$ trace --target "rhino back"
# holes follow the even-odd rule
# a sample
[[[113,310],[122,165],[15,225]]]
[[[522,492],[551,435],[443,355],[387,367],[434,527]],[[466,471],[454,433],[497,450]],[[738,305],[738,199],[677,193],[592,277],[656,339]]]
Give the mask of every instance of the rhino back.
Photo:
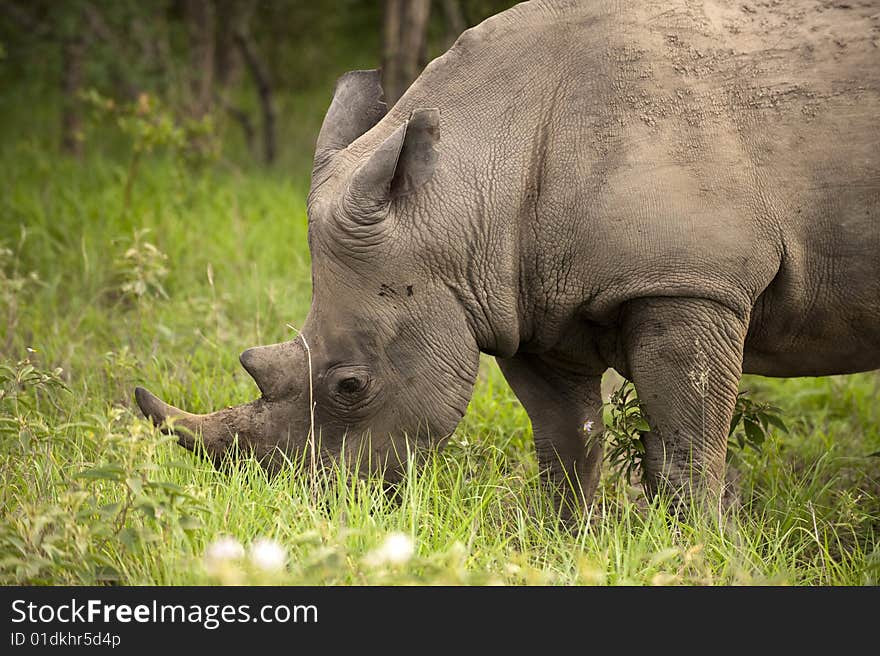
[[[443,244],[444,257],[436,258],[453,278],[489,290],[486,301],[504,319],[522,326],[517,340],[535,350],[551,347],[575,323],[609,324],[628,300],[650,296],[694,296],[712,299],[752,316],[746,358],[747,368],[770,374],[819,373],[823,365],[840,371],[880,365],[880,238],[878,206],[880,193],[880,23],[869,3],[832,3],[809,0],[766,7],[739,2],[581,2],[550,0],[524,3],[466,32],[449,52],[432,63],[383,121],[349,150],[354,163],[418,107],[439,106],[442,118],[441,163],[422,203],[420,228],[424,241]]]

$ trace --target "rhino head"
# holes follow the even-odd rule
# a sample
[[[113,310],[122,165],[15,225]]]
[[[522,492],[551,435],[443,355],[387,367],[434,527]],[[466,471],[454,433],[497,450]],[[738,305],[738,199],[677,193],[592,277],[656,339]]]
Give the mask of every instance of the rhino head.
[[[479,350],[464,309],[448,279],[436,270],[443,265],[444,250],[424,237],[428,208],[435,207],[429,185],[438,162],[439,110],[418,108],[405,117],[387,117],[378,71],[354,71],[340,78],[318,138],[308,206],[313,289],[312,304],[301,332],[293,341],[248,349],[240,355],[241,363],[258,385],[262,397],[252,402],[205,415],[194,415],[172,407],[140,387],[134,392],[140,408],[155,424],[178,434],[183,447],[193,448],[199,436],[211,458],[219,461],[234,446],[254,455],[271,470],[287,455],[293,459],[311,451],[322,465],[335,460],[358,464],[359,471],[382,471],[387,479],[398,479],[409,455],[421,446],[439,443],[453,431],[467,407],[478,367]]]

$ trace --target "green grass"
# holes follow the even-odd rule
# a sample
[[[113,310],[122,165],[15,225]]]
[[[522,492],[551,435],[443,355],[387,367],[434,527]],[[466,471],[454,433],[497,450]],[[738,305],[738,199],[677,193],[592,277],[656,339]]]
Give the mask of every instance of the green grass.
[[[310,288],[303,176],[235,171],[223,166],[184,176],[170,160],[156,156],[145,161],[128,212],[122,206],[126,160],[96,155],[81,164],[51,156],[37,141],[9,139],[0,153],[5,190],[0,198],[0,240],[11,252],[4,256],[0,281],[0,350],[3,368],[0,426],[2,517],[0,521],[0,581],[5,583],[140,584],[257,583],[322,584],[405,583],[611,584],[876,584],[880,578],[880,553],[875,546],[880,519],[880,458],[868,456],[880,449],[880,380],[876,374],[781,381],[754,378],[743,382],[755,398],[783,407],[790,433],[771,437],[762,450],[733,453],[742,507],[723,528],[698,517],[676,524],[658,503],[647,503],[637,487],[606,477],[590,520],[573,529],[560,526],[538,481],[527,418],[492,361],[486,358],[468,413],[446,450],[431,455],[423,468],[411,471],[393,499],[374,481],[352,481],[342,472],[316,487],[290,469],[269,481],[254,463],[219,472],[161,436],[140,417],[131,399],[134,385],[143,384],[171,402],[200,413],[252,399],[258,392],[236,360],[247,346],[289,339],[308,311]],[[228,534],[247,546],[262,536],[277,540],[290,556],[285,570],[269,574],[245,564],[213,567],[203,558],[209,544]],[[378,562],[385,537],[400,532],[412,538],[416,553],[404,563]],[[147,285],[142,296],[124,293],[138,279]],[[49,372],[61,366],[58,381]]]

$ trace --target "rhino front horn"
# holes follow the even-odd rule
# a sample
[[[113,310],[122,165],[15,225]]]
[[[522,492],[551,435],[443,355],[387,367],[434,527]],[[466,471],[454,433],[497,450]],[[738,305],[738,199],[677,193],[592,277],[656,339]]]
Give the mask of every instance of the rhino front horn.
[[[219,457],[234,440],[236,436],[248,423],[252,418],[253,410],[252,403],[230,408],[204,415],[199,415],[186,412],[164,402],[144,388],[139,387],[135,388],[135,399],[143,414],[164,432],[177,435],[179,444],[190,450],[194,449],[197,436],[201,435],[202,441],[207,452],[213,457]]]
[[[194,439],[206,417],[184,412],[164,402],[147,390],[141,387],[135,387],[135,399],[144,416],[150,419],[154,425],[166,432],[178,434],[180,444],[192,450],[194,444]]]

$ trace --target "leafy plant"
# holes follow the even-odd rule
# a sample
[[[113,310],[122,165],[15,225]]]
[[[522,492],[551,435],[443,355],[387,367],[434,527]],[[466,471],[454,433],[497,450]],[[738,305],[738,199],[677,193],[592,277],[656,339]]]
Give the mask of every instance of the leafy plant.
[[[180,485],[163,479],[156,463],[156,453],[159,446],[176,439],[168,435],[156,440],[152,430],[143,422],[125,422],[131,418],[127,411],[114,407],[106,416],[93,418],[101,438],[101,453],[95,464],[78,471],[67,481],[71,488],[88,492],[79,514],[81,520],[91,521],[94,528],[93,537],[103,541],[118,540],[127,550],[137,552],[148,544],[160,540],[163,535],[178,530],[188,531],[202,526],[198,516],[203,510],[199,500]],[[185,461],[175,461],[173,466],[191,470],[191,465]]]
[[[606,458],[615,474],[631,482],[636,474],[641,481],[644,477],[643,457],[645,453],[643,435],[651,430],[632,381],[626,381],[612,394],[608,402],[605,422]],[[759,451],[773,428],[785,432],[789,431],[781,416],[782,410],[774,405],[753,401],[744,390],[738,394],[728,433],[728,445],[744,449],[748,446]]]
[[[131,206],[132,189],[138,176],[142,155],[163,149],[170,151],[177,162],[191,168],[199,168],[217,159],[220,154],[220,141],[217,135],[213,117],[209,114],[196,118],[177,115],[156,96],[141,92],[135,101],[127,103],[119,103],[102,95],[94,88],[82,93],[83,100],[92,108],[98,119],[113,120],[123,133],[130,139],[131,151],[125,180],[123,200],[123,212],[127,212]]]
[[[756,402],[749,398],[746,391],[738,393],[735,409],[728,432],[729,443],[737,445],[741,450],[749,446],[759,451],[773,427],[785,433],[789,431],[781,416],[783,410],[770,404]],[[742,425],[742,431],[736,430]]]
[[[28,455],[34,444],[47,441],[54,434],[43,418],[43,405],[58,407],[57,394],[70,391],[62,377],[63,369],[57,368],[50,371],[38,368],[26,358],[14,365],[0,364],[0,438],[3,444],[15,443],[24,455]]]
[[[132,239],[121,256],[116,259],[114,263],[117,276],[119,280],[119,290],[123,296],[136,299],[148,296],[155,296],[167,299],[168,295],[162,284],[169,272],[165,264],[167,256],[153,244],[145,239],[151,230],[144,228],[135,231]]]
[[[129,411],[118,407],[75,424],[45,419],[62,411],[59,395],[69,393],[60,369],[46,370],[27,360],[11,365],[0,365],[0,444],[2,448],[3,506],[6,511],[0,519],[0,581],[17,583],[86,582],[96,583],[118,580],[122,577],[117,560],[119,553],[142,551],[145,546],[164,537],[199,528],[203,504],[184,488],[166,479],[167,467],[159,467],[157,453],[170,438],[158,439],[144,421],[134,421]],[[39,503],[28,500],[32,490],[41,490],[45,500]],[[23,474],[18,466],[19,461],[35,463]],[[82,464],[72,468],[61,464],[75,460]],[[174,467],[190,468],[189,463],[175,462]],[[19,468],[19,477],[9,474]]]
[[[646,450],[641,436],[651,429],[645,417],[633,384],[627,380],[612,394],[608,403],[605,423],[606,459],[617,476],[621,476],[630,482],[637,473],[640,478],[643,470],[642,460]]]

